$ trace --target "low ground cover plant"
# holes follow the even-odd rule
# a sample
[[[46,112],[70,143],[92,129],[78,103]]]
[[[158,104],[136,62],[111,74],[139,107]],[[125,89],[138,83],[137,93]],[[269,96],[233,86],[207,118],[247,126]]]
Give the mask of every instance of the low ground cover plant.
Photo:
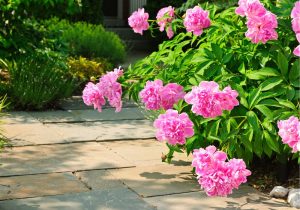
[[[51,51],[49,53],[41,52],[37,52],[27,56],[21,57],[17,60],[8,64],[8,69],[10,76],[10,80],[8,86],[8,93],[16,107],[24,109],[40,109],[45,108],[50,104],[56,101],[57,99],[71,96],[76,86],[75,80],[69,71],[66,58],[58,54]]]
[[[140,103],[156,117],[154,125],[157,129],[156,138],[161,141],[166,141],[170,150],[166,160],[171,160],[175,152],[193,153],[193,165],[198,176],[199,183],[209,196],[225,196],[229,194],[242,183],[246,182],[247,178],[251,173],[245,166],[251,166],[253,159],[268,159],[285,165],[294,160],[300,161],[299,153],[300,147],[299,94],[300,63],[298,50],[300,39],[300,2],[291,0],[263,3],[258,0],[240,0],[237,7],[230,7],[224,10],[213,4],[205,3],[186,10],[185,14],[181,14],[173,7],[162,8],[158,13],[156,20],[148,20],[149,16],[143,8],[135,12],[128,20],[134,31],[141,34],[146,30],[159,26],[161,31],[165,31],[170,39],[159,46],[159,50],[132,66],[122,75],[119,68],[102,77],[97,84],[89,83],[83,91],[83,99],[87,105],[92,105],[100,111],[106,100],[120,112],[121,101],[120,94],[126,95]],[[103,79],[108,85],[102,90]]]

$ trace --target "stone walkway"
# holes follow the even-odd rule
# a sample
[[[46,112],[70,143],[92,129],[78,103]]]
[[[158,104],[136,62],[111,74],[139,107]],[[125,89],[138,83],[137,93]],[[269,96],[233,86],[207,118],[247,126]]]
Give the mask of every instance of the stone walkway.
[[[155,209],[164,210],[233,209],[292,209],[283,201],[270,198],[246,185],[242,186],[230,196],[226,198],[208,198],[200,188],[191,172],[190,159],[183,154],[177,154],[171,164],[161,163],[161,154],[168,152],[165,144],[156,141],[154,137],[155,132],[150,121],[146,120],[143,113],[133,103],[125,103],[125,107],[121,113],[114,113],[114,109],[106,108],[101,114],[84,106],[79,98],[62,102],[60,111],[34,112],[11,112],[5,119],[5,123],[1,126],[13,147],[7,147],[0,155],[0,210],[70,210],[151,210]]]

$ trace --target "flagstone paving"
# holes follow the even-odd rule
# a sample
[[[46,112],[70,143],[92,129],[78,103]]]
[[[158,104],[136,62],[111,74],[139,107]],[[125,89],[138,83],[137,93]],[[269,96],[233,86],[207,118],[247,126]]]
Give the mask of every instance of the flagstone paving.
[[[0,210],[63,210],[67,209],[82,210],[151,210],[155,209],[164,210],[229,209],[276,209],[280,210],[291,209],[288,204],[281,200],[272,199],[244,184],[230,196],[226,198],[216,198],[208,197],[201,191],[196,179],[192,173],[191,158],[183,154],[176,154],[170,165],[161,161],[161,157],[168,152],[166,145],[154,139],[155,131],[151,121],[145,119],[139,108],[129,101],[121,113],[115,113],[114,109],[106,108],[100,113],[84,107],[80,98],[75,98],[60,103],[63,110],[42,112],[12,112],[5,118],[6,122],[2,127],[5,135],[10,141],[11,147],[7,147],[0,155]]]

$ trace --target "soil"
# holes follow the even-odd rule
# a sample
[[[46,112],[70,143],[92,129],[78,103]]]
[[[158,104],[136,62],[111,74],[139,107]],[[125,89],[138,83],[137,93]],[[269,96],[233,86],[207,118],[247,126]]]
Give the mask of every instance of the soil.
[[[248,179],[248,184],[258,190],[264,193],[269,194],[274,187],[277,186],[282,186],[290,189],[291,188],[300,188],[300,167],[297,162],[298,161],[291,161],[287,164],[286,171],[282,171],[282,167],[278,167],[278,163],[267,163],[262,161],[254,164],[256,166],[251,169],[252,174]]]

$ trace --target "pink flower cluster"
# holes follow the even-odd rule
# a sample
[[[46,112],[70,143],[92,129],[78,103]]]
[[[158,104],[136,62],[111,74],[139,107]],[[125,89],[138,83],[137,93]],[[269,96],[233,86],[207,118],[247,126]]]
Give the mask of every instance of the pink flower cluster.
[[[148,29],[149,28],[148,17],[149,19],[149,14],[144,12],[144,8],[140,9],[138,9],[138,11],[133,12],[133,13],[128,19],[128,23],[130,27],[132,27],[135,33],[141,33],[139,34],[143,35],[143,31]]]
[[[298,151],[300,151],[300,122],[298,118],[294,116],[291,116],[289,119],[285,120],[278,121],[277,125],[279,129],[278,135],[282,138],[283,143],[287,144],[292,148],[292,152],[295,153]]]
[[[238,5],[239,3],[239,7],[235,10],[236,14],[247,17],[247,24],[248,30],[245,35],[254,43],[258,43],[261,42],[265,44],[267,41],[272,40],[277,40],[278,36],[278,35],[275,29],[277,28],[278,24],[276,15],[275,15],[269,11],[266,10],[262,3],[258,0],[239,0]]]
[[[194,135],[193,124],[186,113],[184,113],[178,114],[177,110],[168,109],[165,114],[161,114],[154,122],[154,126],[157,130],[156,134],[156,138],[160,141],[167,141],[169,144],[174,145],[178,144],[182,145],[186,143],[186,138],[192,137]]]
[[[295,4],[294,8],[293,8],[291,13],[292,23],[292,27],[294,32],[295,32],[297,40],[298,40],[299,44],[294,50],[293,52],[295,55],[300,57],[300,1],[297,1]]]
[[[209,81],[203,81],[197,86],[193,87],[191,92],[187,93],[184,98],[187,103],[192,105],[192,110],[195,114],[203,116],[205,118],[213,118],[222,115],[223,110],[228,110],[228,111],[232,110],[235,106],[239,105],[239,101],[236,98],[238,95],[237,91],[233,90],[228,86],[222,91],[219,90],[219,86],[216,82],[212,81],[208,82]]]
[[[85,104],[89,106],[93,105],[95,110],[97,108],[100,113],[102,110],[102,106],[106,104],[105,98],[106,98],[111,106],[116,108],[116,112],[120,112],[121,111],[122,103],[121,96],[122,98],[122,91],[121,84],[117,82],[118,78],[123,75],[123,70],[119,69],[115,69],[113,72],[109,72],[105,75],[100,78],[99,83],[95,84],[91,82],[88,83],[85,88],[84,88],[82,97]]]
[[[211,24],[211,22],[209,18],[209,12],[204,10],[200,7],[199,6],[195,6],[193,9],[189,9],[186,11],[186,15],[184,21],[184,26],[185,26],[187,31],[189,32],[193,32],[194,35],[198,36],[202,34],[203,33],[203,29],[208,28]]]
[[[195,171],[198,176],[198,181],[201,186],[205,191],[208,196],[226,196],[232,193],[233,188],[238,189],[239,185],[247,181],[247,176],[251,175],[250,171],[246,169],[245,162],[241,159],[232,159],[226,162],[227,157],[226,153],[221,151],[217,151],[215,146],[209,146],[205,149],[201,148],[199,149],[195,149],[193,153],[193,157],[192,166],[195,166]]]
[[[172,24],[171,24],[175,17],[175,11],[173,7],[171,6],[167,6],[169,7],[165,7],[161,9],[160,9],[156,17],[157,21],[158,26],[159,24],[159,29],[161,32],[165,30],[166,30],[167,35],[170,40],[174,35],[174,33],[172,29]]]
[[[163,82],[158,79],[154,81],[147,81],[147,82],[144,88],[139,94],[141,100],[145,105],[146,109],[153,110],[157,110],[161,108],[166,109],[171,109],[175,103],[176,103],[181,99],[183,99],[185,92],[183,91],[183,87],[175,83],[170,83],[165,86],[163,86]]]

